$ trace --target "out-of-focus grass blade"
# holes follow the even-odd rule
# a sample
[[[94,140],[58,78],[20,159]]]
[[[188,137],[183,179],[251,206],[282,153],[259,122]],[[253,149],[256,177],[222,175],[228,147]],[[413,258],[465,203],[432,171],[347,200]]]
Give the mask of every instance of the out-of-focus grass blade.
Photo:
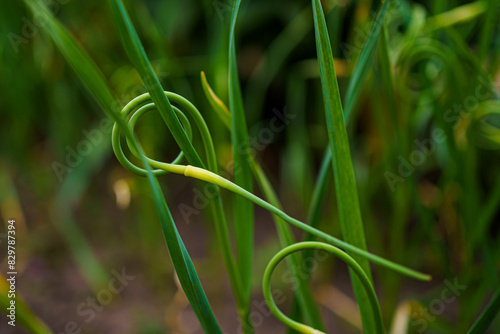
[[[285,136],[284,152],[281,158],[282,162],[282,169],[280,177],[286,194],[284,200],[289,201],[293,197],[297,197],[302,205],[307,206],[311,197],[312,189],[314,182],[314,171],[312,153],[310,150],[310,140],[308,136],[307,113],[307,89],[308,85],[303,73],[300,65],[295,65],[287,75],[286,94],[284,111],[290,115],[294,120],[287,125]],[[312,67],[317,70],[316,66]]]
[[[103,286],[109,282],[109,278],[103,268],[94,255],[85,237],[83,232],[73,218],[72,209],[74,205],[82,196],[90,183],[88,182],[94,172],[100,168],[104,159],[108,157],[111,150],[111,142],[103,142],[95,146],[93,153],[84,160],[79,167],[66,177],[55,200],[52,210],[52,215],[54,218],[54,224],[64,237],[66,241],[81,269],[82,274],[92,288],[94,292],[98,292]]]
[[[258,66],[252,74],[248,83],[248,87],[245,91],[245,98],[247,102],[247,108],[249,115],[252,119],[258,119],[262,114],[263,106],[265,99],[267,90],[272,81],[280,70],[286,63],[287,58],[309,32],[312,26],[310,15],[310,8],[308,7],[300,12],[283,30],[271,43],[267,49],[262,66]]]
[[[497,290],[489,303],[468,332],[468,334],[482,334],[486,332],[499,312],[500,310],[500,288]]]
[[[42,16],[46,19],[46,23],[43,28],[50,36],[62,53],[65,58],[81,80],[85,86],[94,96],[103,108],[113,107],[112,111],[116,111],[116,107],[114,98],[102,74],[91,59],[79,46],[65,29],[51,14],[42,1],[32,0],[24,0],[32,12]]]
[[[411,309],[411,303],[407,301],[403,301],[397,308],[393,317],[389,334],[394,334],[407,333],[410,321]]]
[[[331,152],[328,148],[326,151],[322,161],[316,182],[316,186],[314,189],[311,199],[310,205],[306,222],[313,227],[317,228],[319,224],[323,207],[323,203],[327,192],[328,187],[331,182]],[[304,238],[304,241],[313,240],[313,235],[308,233]],[[309,250],[310,251],[304,251],[304,256],[310,255],[313,253]]]
[[[337,197],[341,228],[345,241],[366,251],[366,245],[354,172],[352,164],[349,145],[340,96],[334,65],[330,42],[323,10],[319,0],[312,0],[314,24],[317,50],[327,126],[329,135]],[[357,301],[359,305],[365,331],[372,331],[376,328],[367,297],[360,282],[351,271],[351,277]],[[371,271],[368,261],[361,257],[350,254],[358,262],[371,281]]]
[[[8,316],[10,312],[9,307],[11,307],[11,301],[15,300],[15,313],[14,311],[16,325],[21,325],[33,333],[38,334],[47,334],[52,332],[32,311],[22,298],[18,294],[13,300],[9,296],[9,290],[10,288],[6,277],[0,274],[0,305],[2,312]],[[8,322],[12,320],[7,317],[6,319],[2,319],[2,321]]]
[[[235,38],[235,31],[236,21],[241,1],[235,0],[233,7],[230,24],[229,47],[228,59],[229,63],[229,106],[232,124],[231,133],[235,171],[234,176],[235,183],[248,191],[252,191],[252,178],[251,176],[248,135],[244,110],[239,81],[236,55]],[[234,200],[234,213],[237,257],[242,279],[243,285],[249,299],[250,296],[250,289],[253,261],[253,239],[254,233],[253,210],[253,204],[247,201],[240,196],[236,196]]]
[[[103,76],[89,57],[75,42],[71,36],[53,16],[42,2],[34,0],[24,0],[33,12],[43,16],[45,23],[44,28],[51,37],[66,59],[88,89],[100,103],[107,115],[115,121],[133,145],[135,150],[139,153],[141,160],[148,172],[148,178],[159,217],[163,234],[179,279],[187,297],[204,330],[210,333],[222,333],[209,304],[191,260],[174,223],[156,177],[152,173],[143,151],[129,127],[123,118],[117,113],[115,100]]]
[[[436,15],[428,19],[425,26],[425,32],[429,33],[438,29],[447,27],[464,22],[472,19],[485,12],[487,6],[484,1],[476,1],[460,6],[456,7],[450,10]]]
[[[388,96],[388,107],[390,120],[394,127],[395,127],[395,131],[397,140],[397,146],[399,150],[399,154],[403,154],[402,147],[403,147],[401,131],[398,125],[397,110],[396,106],[394,86],[394,82],[391,69],[391,64],[388,45],[387,42],[387,33],[385,27],[382,27],[382,30],[378,32],[377,36],[379,36],[378,40],[380,41],[379,55],[380,67],[380,74],[386,91]],[[363,77],[363,80],[366,76],[366,73]]]
[[[290,255],[289,264],[297,284],[296,295],[306,321],[315,328],[323,330],[324,326],[317,306],[314,300],[308,281],[301,278],[297,271],[302,269],[301,263],[303,256],[299,253]],[[264,171],[253,156],[251,156],[250,164],[251,168],[257,182],[268,202],[276,207],[281,209],[281,203],[270,182]],[[203,89],[207,98],[215,112],[231,132],[231,122],[227,123],[224,120],[226,114],[227,108],[223,102],[219,99],[210,87],[202,71],[201,78]],[[272,215],[273,219],[275,223],[281,245],[284,247],[294,244],[294,237],[292,231],[286,222],[276,215]]]
[[[482,239],[487,237],[488,228],[490,227],[494,220],[495,215],[500,204],[500,178],[498,178],[492,188],[492,191],[488,195],[487,199],[483,205],[478,216],[475,228],[471,232],[469,239],[472,248],[474,249],[480,244]]]
[[[373,25],[366,42],[361,53],[345,94],[344,114],[345,119],[348,120],[358,96],[359,93],[365,79],[370,69],[377,45],[378,40],[382,26],[383,26],[388,7],[391,2],[390,0],[386,0],[382,6]]]
[[[482,24],[483,24],[481,33],[479,35],[479,58],[482,62],[485,59],[488,53],[493,37],[494,30],[496,25],[494,21],[498,21],[498,15],[499,13],[498,8],[499,4],[498,0],[487,0],[487,4],[486,17]]]

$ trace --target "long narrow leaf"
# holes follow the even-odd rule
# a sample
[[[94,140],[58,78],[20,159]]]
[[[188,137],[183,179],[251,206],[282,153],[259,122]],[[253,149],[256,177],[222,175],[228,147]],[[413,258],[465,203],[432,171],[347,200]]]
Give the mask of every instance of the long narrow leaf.
[[[236,56],[235,37],[235,31],[236,21],[241,1],[235,0],[231,17],[229,43],[229,52],[228,56],[229,64],[229,100],[232,124],[231,137],[233,147],[235,183],[248,191],[252,191],[252,178],[251,176],[248,135],[239,81]],[[238,262],[241,274],[243,285],[248,298],[250,298],[250,286],[252,273],[253,259],[253,240],[254,232],[253,205],[237,195],[234,200],[234,214],[236,238],[236,246]]]
[[[359,58],[355,69],[348,85],[345,96],[344,111],[345,119],[349,119],[351,113],[365,79],[370,69],[371,62],[375,53],[380,33],[384,23],[385,17],[391,0],[386,0],[382,6],[374,22]]]
[[[348,86],[344,100],[344,116],[346,124],[350,121],[353,108],[365,79],[370,69],[369,65],[373,58],[374,52],[377,46],[377,41],[379,38],[387,10],[390,0],[384,2],[384,4],[378,15],[368,36],[367,41],[361,52],[360,56],[352,76],[349,81]],[[328,179],[327,174],[330,173],[330,168],[322,167],[316,180],[310,207],[308,214],[308,223],[316,227],[319,222],[320,216],[319,212],[322,208],[326,192],[323,190]],[[326,166],[331,163],[331,152],[328,148],[324,154],[322,166]]]
[[[324,326],[317,306],[314,300],[311,289],[307,280],[301,279],[297,271],[302,269],[302,258],[301,254],[292,254],[288,262],[297,286],[296,297],[299,301],[300,306],[305,319],[312,327],[323,330]],[[268,202],[281,210],[281,203],[269,180],[264,171],[250,151],[249,155],[251,156],[250,165],[257,183],[262,191]],[[204,92],[212,107],[219,118],[231,132],[231,117],[227,108],[222,101],[218,98],[209,85],[203,72],[201,73],[201,79]],[[290,246],[295,242],[293,233],[288,224],[282,219],[276,215],[272,215],[277,230],[280,243],[283,247]]]
[[[186,155],[189,162],[195,166],[204,167],[203,163],[196,151],[189,140],[177,117],[154,72],[140,41],[133,25],[121,1],[112,1],[112,6],[115,17],[115,21],[119,31],[123,43],[129,57],[140,74],[145,85],[156,107],[162,116],[172,132],[176,141]],[[242,305],[248,304],[248,292],[245,294],[242,278],[238,272],[231,249],[230,239],[221,199],[218,188],[215,187],[216,195],[209,202],[215,226],[217,238],[229,276],[236,301],[239,309],[244,308]],[[216,158],[211,137],[207,129],[204,121],[196,112],[192,116],[198,116],[195,120],[202,136],[207,155],[207,169],[215,173],[218,173]],[[191,154],[186,154],[185,148]]]
[[[164,237],[181,284],[188,299],[203,328],[209,333],[222,333],[209,304],[191,260],[174,223],[156,177],[151,173],[151,169],[142,150],[138,144],[133,134],[123,118],[116,111],[115,100],[103,76],[89,57],[77,44],[66,30],[52,15],[42,2],[34,0],[24,0],[30,9],[38,15],[43,15],[45,23],[44,30],[48,33],[62,53],[67,61],[73,68],[87,88],[101,105],[108,116],[113,119],[125,134],[141,157],[141,161],[148,172],[148,178],[159,217]]]
[[[355,178],[351,158],[348,139],[334,65],[332,52],[323,10],[319,0],[312,0],[317,51],[327,124],[329,136],[337,198],[342,233],[346,242],[365,250],[366,246]],[[360,310],[365,330],[373,330],[375,326],[373,317],[370,311],[367,296],[358,278],[351,271],[351,276],[356,297]],[[368,261],[361,257],[350,254],[360,265],[371,281],[371,272]]]
[[[143,82],[159,112],[179,146],[184,153],[191,164],[202,167],[203,163],[188,138],[167,97],[165,96],[164,91],[150,63],[142,45],[124,6],[120,0],[110,0],[114,21],[120,35],[121,40],[127,54],[142,78]]]

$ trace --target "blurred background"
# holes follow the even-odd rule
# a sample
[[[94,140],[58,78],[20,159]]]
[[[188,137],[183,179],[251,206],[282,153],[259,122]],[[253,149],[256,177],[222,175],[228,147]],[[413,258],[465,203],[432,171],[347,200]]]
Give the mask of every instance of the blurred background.
[[[347,125],[369,251],[432,275],[432,282],[418,282],[374,266],[374,278],[387,328],[397,328],[397,321],[409,322],[408,333],[465,333],[499,285],[500,253],[500,178],[497,171],[500,160],[500,21],[500,1],[396,1],[386,17],[394,92],[385,89],[377,52]],[[171,333],[203,333],[178,284],[163,239],[147,181],[123,169],[111,151],[111,124],[22,2],[17,1],[0,4],[0,120],[0,250],[3,274],[7,271],[7,219],[16,219],[18,292],[41,320],[56,333]],[[243,1],[238,21],[238,63],[251,146],[276,188],[287,214],[305,220],[316,178],[328,142],[316,54],[310,2],[305,0]],[[230,133],[211,110],[201,87],[200,72],[204,71],[214,91],[227,103],[227,39],[232,0],[182,1],[124,1],[163,88],[186,97],[200,109],[212,132],[221,170],[231,174]],[[202,281],[217,318],[226,333],[238,333],[239,322],[213,228],[196,183],[180,176],[169,175],[159,178],[173,216]],[[125,53],[105,1],[48,1],[53,12],[91,56],[113,88],[120,106],[146,91]],[[342,97],[348,83],[380,3],[368,0],[323,0]],[[331,257],[318,259],[313,271],[313,288],[330,333],[358,333],[361,326],[346,267]],[[270,214],[256,207],[256,244],[253,306],[258,315],[257,333],[284,333],[286,328],[267,312],[261,292],[261,279],[267,262],[280,248]],[[147,155],[170,162],[180,151],[159,115],[148,113],[136,128]],[[320,229],[340,237],[334,189],[330,177]],[[0,333],[26,333],[21,327],[12,328],[1,314]],[[290,282],[278,279],[272,283],[291,299]],[[279,267],[277,277],[286,275],[286,266]],[[232,197],[225,193],[228,213]],[[287,314],[291,303],[285,302],[281,307]],[[491,331],[500,327],[498,318]],[[186,214],[185,205],[195,209]],[[296,230],[298,241],[304,234]]]

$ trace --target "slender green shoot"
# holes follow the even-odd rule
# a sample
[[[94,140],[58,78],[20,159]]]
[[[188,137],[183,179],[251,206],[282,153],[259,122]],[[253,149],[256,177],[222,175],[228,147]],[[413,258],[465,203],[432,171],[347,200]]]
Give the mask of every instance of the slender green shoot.
[[[348,265],[352,271],[356,273],[368,296],[373,318],[375,319],[375,329],[373,333],[382,334],[384,333],[381,311],[375,291],[370,280],[363,270],[355,260],[343,251],[336,247],[320,242],[300,242],[283,249],[272,258],[265,271],[263,279],[263,294],[269,308],[276,318],[289,327],[303,334],[324,334],[324,333],[310,327],[297,322],[288,317],[279,309],[274,300],[271,285],[271,277],[274,270],[284,257],[295,252],[302,251],[307,249],[312,250],[314,249],[328,252],[336,256]],[[372,333],[370,330],[366,333]]]

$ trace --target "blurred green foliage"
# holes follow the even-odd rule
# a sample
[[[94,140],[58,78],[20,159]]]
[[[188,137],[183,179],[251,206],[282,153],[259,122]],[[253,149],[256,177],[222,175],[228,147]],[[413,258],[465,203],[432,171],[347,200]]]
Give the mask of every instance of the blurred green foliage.
[[[399,1],[387,14],[385,33],[388,41],[380,42],[354,104],[348,130],[368,250],[433,275],[433,283],[417,283],[375,266],[373,273],[387,329],[399,304],[412,300],[407,332],[466,332],[499,285],[500,255],[500,179],[496,170],[500,160],[500,106],[500,1],[493,0],[470,2],[454,1]],[[4,221],[14,216],[26,226],[20,246],[23,266],[31,276],[40,261],[47,270],[41,277],[46,285],[20,286],[26,301],[54,331],[61,330],[71,313],[60,315],[54,311],[42,311],[46,306],[36,298],[41,290],[72,283],[57,277],[69,267],[77,267],[90,292],[97,292],[109,279],[111,270],[126,265],[140,274],[145,307],[137,306],[137,317],[130,318],[130,332],[158,333],[163,331],[182,332],[168,315],[183,313],[186,306],[173,307],[178,288],[156,223],[157,219],[146,179],[137,178],[123,169],[112,154],[105,116],[22,1],[0,4],[0,90],[0,135],[0,213]],[[286,213],[303,218],[307,215],[323,153],[328,143],[317,61],[310,1],[242,1],[238,22],[236,49],[250,145],[278,193]],[[212,111],[201,86],[200,74],[203,70],[217,95],[228,105],[227,40],[232,4],[230,0],[182,1],[125,1],[146,52],[164,89],[185,96],[199,108],[213,133],[220,170],[225,171],[232,161],[230,132]],[[106,1],[53,1],[52,11],[94,60],[118,98],[116,105],[120,107],[147,90],[126,55]],[[198,270],[216,314],[232,333],[237,313],[224,314],[229,302],[221,276],[224,270],[210,218],[205,210],[187,222],[179,209],[180,203],[193,203],[194,183],[172,175],[167,182],[160,179],[177,225]],[[323,1],[340,89],[343,99],[380,3],[371,0],[343,1]],[[136,128],[146,154],[167,161],[174,159],[179,149],[159,116],[149,113]],[[269,215],[256,209],[255,276],[260,277],[278,243]],[[325,178],[327,199],[318,226],[332,235],[341,236],[332,181]],[[101,135],[89,154],[68,170],[54,169],[54,162],[66,165],[68,158],[95,129]],[[314,274],[314,286],[342,284],[347,280],[334,279],[346,271],[329,259]],[[452,281],[467,287],[450,304],[443,302],[442,294]],[[289,124],[268,139],[262,131],[284,114],[289,114]],[[325,324],[344,333],[357,330],[340,316]],[[74,302],[55,298],[46,305],[66,305],[73,314],[85,291]],[[83,328],[87,332],[106,332],[103,318]],[[491,328],[500,328],[498,318]],[[287,284],[276,282],[285,291]],[[101,317],[112,317],[106,310]]]

